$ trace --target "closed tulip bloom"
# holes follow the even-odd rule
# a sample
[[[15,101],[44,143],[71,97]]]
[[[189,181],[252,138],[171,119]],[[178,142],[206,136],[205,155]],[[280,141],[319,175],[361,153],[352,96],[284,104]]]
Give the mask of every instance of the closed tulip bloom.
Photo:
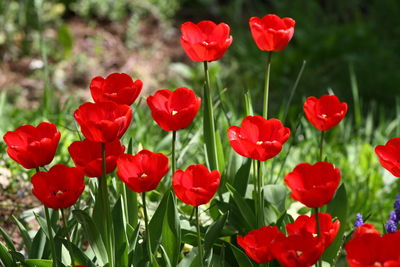
[[[29,125],[24,125],[19,127],[14,131],[10,131],[5,134],[3,138],[7,146],[7,153],[12,159],[27,169],[31,169],[50,164],[54,157],[60,140],[60,134],[54,123],[43,122],[36,127]]]
[[[126,184],[129,189],[138,193],[147,192],[156,189],[160,181],[167,173],[169,169],[168,162],[168,157],[161,153],[155,153],[145,149],[135,155],[125,154],[119,157],[117,164],[118,169],[117,174],[120,179]]]
[[[348,107],[346,103],[339,100],[337,96],[333,95],[322,95],[319,99],[313,96],[307,98],[304,104],[303,108],[306,116],[309,122],[316,127],[319,131],[326,131],[338,125],[347,113]]]
[[[324,246],[325,250],[334,240],[339,230],[340,226],[340,222],[341,221],[337,220],[333,222],[330,214],[326,213],[319,213],[319,217],[321,236]],[[315,214],[310,217],[306,215],[301,215],[296,219],[294,223],[289,223],[285,226],[289,235],[300,234],[304,232],[310,233],[314,235],[317,235]]]
[[[363,235],[374,234],[380,236],[380,234],[378,230],[371,224],[362,224],[362,225],[358,227],[354,230],[353,237],[354,238],[359,237]]]
[[[382,236],[372,233],[373,234],[354,235],[352,239],[346,244],[345,248],[347,255],[347,260],[350,267],[373,267],[377,266],[392,267],[396,267],[400,266],[400,251],[398,247],[400,240],[400,232],[398,231],[394,233],[386,234]]]
[[[286,48],[289,42],[292,38],[294,34],[295,21],[290,18],[281,18],[274,14],[270,14],[263,17],[264,18],[252,17],[250,18],[249,23],[252,35],[255,42],[260,50],[277,52],[282,50]]]
[[[33,186],[32,193],[47,207],[54,209],[67,208],[75,204],[85,188],[84,179],[84,173],[79,168],[66,166],[62,164],[57,164],[50,169],[49,171],[45,172],[42,171],[38,172],[32,177],[31,182]]]
[[[228,138],[233,149],[240,155],[257,160],[262,161],[275,157],[282,150],[282,146],[288,139],[290,135],[290,129],[283,126],[282,122],[276,119],[266,119],[260,116],[247,116],[242,122],[241,127],[235,126],[228,127]]]
[[[329,203],[332,199],[340,183],[340,170],[336,168],[330,163],[321,161],[316,163],[313,165],[306,163],[298,164],[293,171],[285,176],[285,184],[290,188],[292,200],[293,199],[300,202],[310,208],[317,208]]]
[[[276,239],[272,247],[272,252],[274,256],[279,262],[282,266],[289,267],[306,267],[311,266],[316,263],[321,256],[324,250],[323,244],[320,238],[315,236],[310,233],[300,233],[302,234],[289,235],[288,237],[284,236]]]
[[[217,191],[220,183],[220,175],[219,171],[215,170],[210,172],[205,166],[200,164],[201,165],[192,165],[188,167],[185,171],[181,170],[177,170],[173,175],[172,184],[174,191],[177,197],[183,202],[189,205],[196,206],[208,203],[210,201]]]
[[[141,80],[133,81],[131,77],[124,73],[112,73],[105,78],[98,76],[92,79],[90,87],[91,94],[95,102],[102,102],[111,101],[120,104],[131,105],[136,100],[140,93],[142,89],[143,84]]]
[[[132,119],[132,109],[127,105],[120,105],[113,102],[90,103],[88,102],[83,104],[75,111],[74,116],[75,119],[80,126],[83,134],[87,139],[97,142],[108,143],[121,138],[126,131]]]
[[[224,23],[216,24],[211,21],[206,20],[200,22],[197,24],[190,22],[185,22],[181,27],[181,45],[191,60],[199,62],[207,61],[209,62],[219,60],[224,54],[231,44],[233,39],[230,33],[230,27]]]
[[[276,226],[263,226],[259,229],[253,230],[246,235],[242,237],[243,236],[238,236],[237,243],[241,246],[248,256],[259,264],[263,264],[270,261],[274,259],[272,253],[272,249],[273,243],[276,238],[284,236],[279,230]]]
[[[165,131],[176,131],[188,127],[192,122],[198,112],[201,105],[201,98],[195,95],[194,91],[185,87],[181,87],[173,91],[171,91],[166,89],[158,90],[154,95],[147,98],[147,102],[152,114],[152,117],[157,124]]]
[[[375,152],[379,158],[381,165],[396,177],[400,177],[400,138],[392,138],[384,145],[380,145],[376,146],[375,151]]]
[[[91,177],[102,177],[103,172],[102,169],[102,143],[97,142],[86,139],[82,141],[76,141],[71,144],[68,149],[70,155],[74,162],[77,167],[82,168],[86,176]],[[125,148],[117,138],[114,142],[106,143],[105,147],[106,165],[106,174],[111,173],[115,170],[116,166],[116,162],[119,156],[123,154]]]

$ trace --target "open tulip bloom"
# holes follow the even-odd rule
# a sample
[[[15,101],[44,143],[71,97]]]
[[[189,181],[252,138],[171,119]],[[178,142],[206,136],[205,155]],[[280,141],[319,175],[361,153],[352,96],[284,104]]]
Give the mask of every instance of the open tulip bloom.
[[[379,158],[380,164],[393,175],[396,177],[400,177],[400,138],[392,138],[384,145],[380,145],[376,146],[375,151],[376,154]]]

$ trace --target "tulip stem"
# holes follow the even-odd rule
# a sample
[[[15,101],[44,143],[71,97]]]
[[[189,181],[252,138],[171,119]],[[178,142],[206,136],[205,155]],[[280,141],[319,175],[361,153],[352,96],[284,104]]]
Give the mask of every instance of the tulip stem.
[[[100,189],[101,194],[103,207],[103,211],[105,215],[105,225],[106,223],[105,241],[108,252],[109,267],[113,267],[114,265],[113,236],[113,232],[111,215],[109,199],[108,194],[107,180],[106,173],[106,143],[102,143],[102,176],[100,180],[99,191]]]
[[[263,203],[262,188],[263,180],[262,182],[261,165],[261,161],[258,160],[257,163],[257,186],[256,184],[257,192],[257,210],[257,221],[258,227],[262,227],[264,224],[264,220]]]
[[[72,266],[76,266],[75,265],[73,254],[72,248],[71,244],[72,244],[69,231],[68,228],[67,220],[65,214],[64,210],[65,209],[61,208],[61,213],[66,236],[68,243],[69,253],[70,251],[71,262]]]
[[[319,152],[319,161],[322,161],[323,153],[323,147],[324,141],[325,131],[321,131],[320,145]]]
[[[204,85],[205,110],[204,108],[205,114],[205,119],[207,116],[207,120],[203,120],[203,130],[208,129],[210,133],[210,142],[206,142],[206,146],[208,154],[208,159],[212,170],[219,168],[218,160],[218,156],[216,142],[215,128],[215,124],[213,112],[213,104],[211,95],[210,84],[210,80],[208,68],[208,62],[204,60],[205,87]],[[207,140],[207,137],[204,138]]]
[[[150,233],[148,223],[149,220],[148,219],[147,209],[146,202],[146,195],[144,191],[142,194],[142,200],[144,216],[145,225],[146,239],[147,249],[149,261],[150,264],[152,261],[152,253],[151,244]]]
[[[48,208],[45,206],[44,205],[46,221],[48,229],[48,235],[50,243],[53,262],[52,266],[58,266],[58,262],[54,240],[52,227]]]
[[[199,207],[197,206],[195,207],[196,219],[197,234],[198,242],[198,248],[200,260],[200,266],[203,267],[203,260],[204,258],[203,253],[203,249],[201,239],[200,225],[199,212]]]
[[[318,238],[322,237],[321,236],[320,224],[319,217],[319,208],[314,208],[315,217],[316,223],[316,230]],[[319,259],[316,265],[317,267],[321,267],[322,266],[322,262],[321,259]]]
[[[269,51],[268,54],[266,70],[265,75],[264,95],[263,116],[263,117],[267,119],[268,117],[268,110],[269,92],[270,74],[271,65],[272,51]]]
[[[176,136],[177,132],[175,131],[173,131],[172,136],[172,164],[171,162],[172,170],[172,176],[175,172],[176,168],[176,161],[175,152],[176,140]]]

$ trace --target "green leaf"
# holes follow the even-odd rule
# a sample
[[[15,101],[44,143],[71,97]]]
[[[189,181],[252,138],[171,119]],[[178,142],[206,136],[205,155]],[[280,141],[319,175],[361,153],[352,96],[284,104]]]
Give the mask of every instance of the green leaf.
[[[171,267],[171,263],[170,262],[169,257],[166,251],[162,245],[160,245],[160,247],[162,254],[165,264],[166,265],[164,266]]]
[[[9,249],[13,251],[17,251],[16,250],[13,243],[11,239],[5,231],[0,227],[0,233],[2,236],[4,240],[5,241],[8,248]]]
[[[53,261],[51,260],[32,259],[29,259],[24,262],[30,267],[52,267],[53,263]]]
[[[57,35],[57,39],[59,44],[61,45],[63,53],[63,56],[66,57],[72,52],[73,44],[73,37],[67,24],[62,24],[58,30]]]
[[[270,184],[272,185],[267,185],[263,187],[264,195],[264,199],[268,202],[273,205],[277,208],[279,212],[281,212],[285,211],[286,207],[286,203],[287,191],[286,187],[283,185],[274,185]]]
[[[32,239],[30,237],[28,232],[23,224],[13,215],[12,217],[18,227],[20,232],[23,239],[23,241],[28,251],[30,252],[31,250]]]
[[[256,229],[257,227],[254,213],[247,203],[245,199],[228,183],[226,185],[227,189],[231,192],[233,199],[237,206],[241,214],[247,225],[247,228],[252,229]]]
[[[241,196],[245,196],[249,179],[251,166],[252,160],[250,159],[246,159],[246,160],[239,169],[236,174],[233,182],[233,186]]]
[[[206,253],[211,249],[215,241],[219,238],[223,228],[227,220],[229,212],[227,212],[211,225],[208,228],[205,235],[204,240],[204,245]]]
[[[254,267],[253,265],[245,253],[244,253],[238,248],[231,244],[230,246],[235,258],[237,262],[240,267]]]
[[[60,243],[61,241],[67,249],[72,253],[74,257],[74,261],[75,265],[84,265],[87,267],[95,267],[95,265],[83,251],[74,244],[65,239],[60,239]]]
[[[124,183],[126,195],[126,204],[125,202],[128,223],[132,226],[137,225],[138,221],[138,198],[137,193],[133,191],[126,187]],[[134,139],[130,138],[127,151],[128,155],[133,153],[133,140]]]
[[[245,106],[246,112],[246,116],[252,116],[254,114],[252,104],[251,95],[249,90],[245,90],[247,91],[244,93]]]
[[[126,227],[127,223],[123,209],[123,202],[121,196],[116,203],[112,211],[114,229],[115,239],[115,252],[116,266],[128,266],[128,240],[126,231]]]
[[[167,208],[166,213],[164,217],[164,221],[162,231],[162,244],[169,258],[172,265],[175,266],[177,265],[180,255],[181,237],[181,233],[179,215],[175,203],[175,198],[174,194],[170,190],[169,194]]]
[[[164,195],[153,215],[149,223],[149,230],[151,234],[150,238],[151,240],[151,244],[152,252],[154,253],[157,246],[160,242],[164,221],[164,217],[167,209],[168,203],[169,194],[164,194]]]
[[[0,243],[0,259],[3,264],[8,267],[17,267],[17,265],[13,260],[12,256],[8,253],[8,251],[7,247]]]
[[[130,252],[135,250],[138,240],[139,235],[140,223],[135,227],[137,228],[133,229],[133,227],[128,224],[126,229],[127,231],[128,240],[129,246],[129,254]]]
[[[220,134],[218,130],[216,132],[216,145],[218,160],[218,169],[222,174],[224,171],[225,165],[225,161],[223,147]]]
[[[327,211],[331,216],[339,219],[340,223],[340,228],[336,237],[332,244],[326,249],[322,257],[323,260],[332,263],[336,258],[342,245],[343,241],[343,236],[347,222],[348,202],[346,189],[344,184],[342,184],[337,191],[333,200],[329,203],[327,207]]]
[[[100,265],[103,265],[108,262],[107,253],[103,241],[97,228],[93,221],[89,216],[88,214],[81,210],[75,210],[74,209],[73,214],[79,223],[81,224],[84,231],[83,231],[98,259]]]
[[[42,259],[46,251],[46,245],[47,239],[43,229],[39,229],[34,238],[30,249],[29,252],[29,258],[32,259]]]

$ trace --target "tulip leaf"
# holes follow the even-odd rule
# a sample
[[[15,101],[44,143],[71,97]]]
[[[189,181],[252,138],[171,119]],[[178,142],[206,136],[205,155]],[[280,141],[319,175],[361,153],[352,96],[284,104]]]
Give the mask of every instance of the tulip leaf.
[[[46,236],[43,230],[44,229],[39,229],[34,238],[33,239],[31,247],[29,251],[29,258],[32,259],[38,259],[43,258],[44,255],[46,251],[46,243],[47,241]]]
[[[20,232],[24,243],[28,251],[30,252],[31,250],[32,239],[30,237],[28,232],[23,224],[13,215],[12,217],[16,224],[19,229]]]
[[[74,209],[73,214],[79,223],[81,224],[84,231],[85,236],[88,240],[95,254],[98,259],[101,266],[108,262],[107,253],[103,241],[97,228],[93,221],[89,216],[88,214],[81,210],[75,210]]]
[[[250,159],[246,159],[246,160],[239,169],[236,174],[233,182],[233,186],[242,197],[244,197],[246,193],[248,183],[249,179],[251,166],[252,160]]]
[[[244,253],[238,248],[231,244],[230,246],[235,258],[237,262],[240,267],[254,267],[254,266],[245,253]]]
[[[162,245],[160,245],[160,247],[162,254],[165,264],[166,267],[171,267],[171,263],[169,259],[168,255],[166,251]]]
[[[225,161],[223,147],[220,134],[219,131],[216,131],[216,145],[218,160],[218,169],[222,174],[224,171],[225,165]]]
[[[53,266],[53,262],[52,260],[34,259],[29,259],[25,261],[26,265],[30,267],[51,267]]]
[[[137,193],[131,190],[124,184],[126,197],[124,200],[126,208],[126,212],[128,223],[132,226],[137,225],[138,221],[138,204]],[[130,138],[127,150],[128,155],[133,153],[133,140],[134,139]]]
[[[12,267],[17,267],[17,265],[10,254],[9,255],[7,247],[0,243],[0,262],[1,262],[5,265],[3,266]]]
[[[9,250],[13,251],[17,251],[16,250],[12,241],[8,234],[0,227],[0,233],[4,240]]]
[[[74,260],[75,265],[84,265],[87,267],[95,267],[95,265],[85,253],[74,244],[63,238],[64,239],[60,239],[60,243],[61,241],[67,249],[73,254]]]
[[[336,217],[340,222],[340,228],[338,232],[336,237],[332,243],[325,251],[322,257],[323,260],[332,263],[336,258],[343,243],[343,236],[347,222],[348,204],[347,194],[346,189],[344,184],[342,184],[337,191],[333,200],[329,203],[327,207],[327,211],[333,218]]]
[[[140,223],[136,226],[135,230],[131,225],[128,224],[126,230],[128,239],[129,249],[129,254],[130,252],[135,250],[138,240],[139,235]]]
[[[204,245],[206,253],[206,254],[211,250],[214,243],[220,236],[222,230],[227,220],[229,213],[230,212],[227,212],[211,225],[208,228],[205,235],[204,241]]]
[[[156,249],[156,248],[160,242],[164,221],[164,217],[166,213],[168,202],[169,194],[166,193],[161,200],[151,219],[149,223],[149,230],[151,234],[150,236],[151,240],[151,244],[152,252],[154,253]]]
[[[125,214],[123,208],[123,202],[121,196],[116,203],[112,211],[113,223],[114,227],[115,243],[115,252],[116,266],[128,266],[128,240],[126,230],[126,221]]]
[[[175,203],[175,197],[171,191],[167,194],[169,195],[168,200],[167,207],[162,230],[162,243],[166,253],[168,256],[172,265],[176,266],[179,260],[180,252],[181,233],[179,215]]]
[[[247,224],[247,228],[252,229],[253,229],[257,228],[254,213],[247,203],[245,199],[228,183],[226,185],[227,189],[231,192],[233,199],[237,206],[243,218]]]
[[[251,95],[249,90],[246,90],[244,94],[245,106],[246,112],[246,116],[253,116],[254,114],[253,108],[252,105]]]
[[[285,186],[283,185],[274,185],[270,184],[272,185],[267,185],[263,187],[264,195],[264,199],[268,202],[273,205],[277,208],[279,212],[281,212],[285,211],[286,207],[286,202],[287,190]]]

